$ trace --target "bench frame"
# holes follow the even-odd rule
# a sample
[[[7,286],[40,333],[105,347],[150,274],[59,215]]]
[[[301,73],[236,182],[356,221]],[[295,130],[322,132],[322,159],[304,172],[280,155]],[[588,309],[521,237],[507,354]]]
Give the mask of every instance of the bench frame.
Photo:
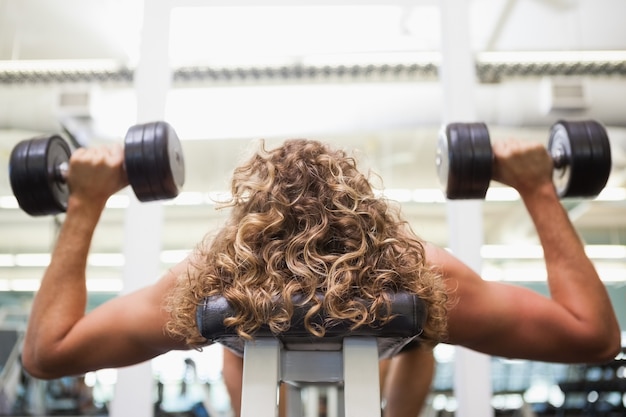
[[[287,417],[304,415],[300,392],[303,387],[322,384],[342,387],[344,408],[343,417],[380,417],[381,409],[377,343],[375,337],[344,337],[341,350],[294,350],[286,349],[277,338],[262,337],[245,343],[241,417],[276,417],[278,413],[278,387],[282,381],[290,386],[287,402]]]

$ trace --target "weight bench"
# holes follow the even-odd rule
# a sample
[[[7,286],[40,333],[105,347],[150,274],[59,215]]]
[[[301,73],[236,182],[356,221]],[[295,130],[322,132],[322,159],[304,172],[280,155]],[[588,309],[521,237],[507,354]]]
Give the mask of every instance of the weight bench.
[[[267,327],[261,327],[254,335],[254,339],[249,341],[238,336],[233,328],[224,326],[224,318],[234,315],[233,307],[221,296],[207,297],[197,310],[197,325],[203,337],[214,343],[218,343],[244,357],[241,417],[276,417],[278,413],[278,388],[281,382],[287,383],[290,390],[287,403],[287,417],[303,415],[300,391],[302,387],[322,385],[339,387],[345,408],[330,415],[343,415],[347,417],[372,417],[381,415],[381,407],[378,360],[395,355],[407,344],[420,335],[426,315],[423,301],[413,294],[395,292],[392,296],[391,311],[393,319],[381,326],[363,326],[351,331],[348,322],[342,322],[328,328],[324,337],[314,337],[304,327],[304,308],[295,307],[291,327],[280,335],[273,335]],[[320,313],[313,321],[320,323],[325,319]]]

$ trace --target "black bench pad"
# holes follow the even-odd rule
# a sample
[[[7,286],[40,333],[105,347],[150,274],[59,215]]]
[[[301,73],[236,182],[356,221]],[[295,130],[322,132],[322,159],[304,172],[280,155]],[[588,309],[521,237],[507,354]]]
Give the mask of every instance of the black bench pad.
[[[378,344],[379,358],[391,357],[396,354],[407,344],[415,340],[422,332],[426,316],[426,311],[424,303],[417,295],[402,292],[391,294],[391,312],[394,317],[384,325],[362,326],[356,329],[350,330],[350,323],[346,321],[326,328],[326,333],[324,337],[317,337],[308,332],[304,325],[304,315],[308,309],[301,307],[295,307],[290,328],[286,331],[277,335],[271,333],[267,326],[263,326],[252,336],[257,337],[275,337],[281,342],[284,349],[291,350],[341,350],[343,338],[364,336],[375,337]],[[206,297],[197,310],[197,325],[202,336],[214,343],[219,343],[239,355],[243,355],[245,340],[237,335],[235,328],[224,326],[224,319],[233,316],[235,311],[223,296]],[[312,322],[323,323],[325,318],[323,314],[319,314]]]

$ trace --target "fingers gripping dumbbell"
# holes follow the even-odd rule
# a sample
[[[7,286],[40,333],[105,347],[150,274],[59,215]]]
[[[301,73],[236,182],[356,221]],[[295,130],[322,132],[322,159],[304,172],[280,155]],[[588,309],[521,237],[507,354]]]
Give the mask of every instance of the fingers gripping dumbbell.
[[[547,147],[553,161],[553,182],[560,198],[577,197],[583,198],[597,196],[607,183],[611,168],[611,153],[609,140],[605,128],[595,120],[586,121],[559,121],[552,126]],[[487,128],[484,123],[454,123],[446,126],[440,133],[437,148],[436,165],[439,179],[448,199],[483,199],[491,181],[494,157]]]
[[[69,189],[66,182],[68,165],[71,154],[70,148],[66,141],[57,135],[48,135],[19,142],[11,152],[9,167],[9,176],[12,189],[20,207],[27,213],[33,216],[56,214],[66,211],[69,195]],[[165,122],[152,122],[132,126],[126,134],[124,144],[124,167],[128,181],[138,199],[142,202],[173,198],[177,196],[184,182],[184,160],[181,145],[177,135],[173,128]]]

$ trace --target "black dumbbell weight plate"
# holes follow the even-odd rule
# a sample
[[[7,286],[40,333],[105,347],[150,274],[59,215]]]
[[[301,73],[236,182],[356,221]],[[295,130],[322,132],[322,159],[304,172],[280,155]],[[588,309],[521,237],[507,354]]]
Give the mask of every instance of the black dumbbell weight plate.
[[[143,202],[145,195],[149,196],[154,195],[147,177],[144,158],[144,138],[146,134],[144,125],[138,124],[129,128],[125,137],[124,148],[124,164],[128,180],[138,198]]]
[[[487,126],[483,123],[471,123],[469,127],[473,153],[472,162],[471,188],[474,194],[482,199],[484,199],[492,177],[493,165],[494,158]]]
[[[448,134],[442,129],[438,136],[436,151],[436,157],[435,161],[437,174],[440,184],[444,188],[444,192],[447,196],[451,187],[449,186],[450,178],[450,162]]]
[[[66,211],[69,194],[69,189],[60,171],[60,167],[68,163],[71,151],[65,140],[56,135],[52,135],[23,141],[17,144],[12,151],[9,163],[9,174],[11,187],[21,209],[33,216],[56,214]]]
[[[484,123],[453,123],[446,126],[445,130],[440,133],[438,142],[436,164],[440,182],[445,189],[447,199],[481,199],[485,197],[492,175],[493,156],[488,129]]]
[[[178,195],[184,183],[185,179],[184,160],[181,143],[174,129],[168,124],[164,122],[159,122],[156,126],[157,139],[154,151],[157,156],[156,159],[158,172],[162,174],[158,180],[161,185],[163,198],[173,198]]]
[[[153,122],[133,126],[128,130],[125,141],[125,166],[129,182],[138,199],[143,202],[173,198],[177,196],[184,182],[184,161],[181,144],[173,128],[165,122]]]
[[[553,158],[555,166],[553,176],[553,182],[560,198],[585,198],[597,196],[607,183],[611,168],[611,154],[609,140],[604,127],[596,121],[559,121],[552,126],[548,146],[548,150]]]

